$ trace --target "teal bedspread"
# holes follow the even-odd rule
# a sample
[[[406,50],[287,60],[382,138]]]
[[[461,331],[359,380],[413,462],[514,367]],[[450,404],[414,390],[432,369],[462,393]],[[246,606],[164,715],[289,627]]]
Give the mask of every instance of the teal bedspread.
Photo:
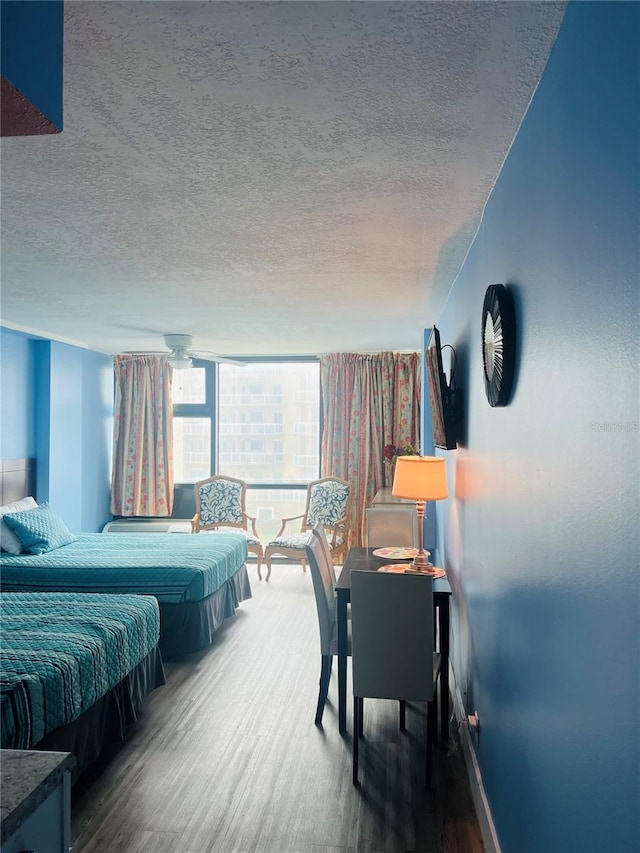
[[[22,555],[16,556],[3,552],[0,556],[0,588],[4,591],[131,593],[154,595],[161,603],[198,602],[215,592],[245,563],[248,555],[246,537],[235,533],[185,534],[149,533],[127,534],[78,534],[78,540],[39,556]]]
[[[118,596],[51,593],[1,593],[0,599],[1,748],[30,748],[52,731],[73,721],[131,672],[157,646],[160,626],[159,605],[154,597],[131,595]]]

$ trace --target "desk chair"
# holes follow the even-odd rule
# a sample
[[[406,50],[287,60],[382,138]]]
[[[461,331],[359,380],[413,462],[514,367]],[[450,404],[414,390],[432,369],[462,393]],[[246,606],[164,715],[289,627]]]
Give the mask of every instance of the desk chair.
[[[440,654],[434,652],[433,597],[432,578],[417,574],[392,574],[356,570],[351,573],[352,664],[354,703],[353,759],[353,783],[358,784],[359,739],[363,734],[364,697],[400,699],[400,729],[405,730],[405,701],[427,701],[426,788],[430,788],[431,770],[431,750],[435,738],[437,722],[435,711],[436,686],[440,668]]]
[[[366,509],[366,547],[370,548],[391,547],[408,547],[417,548],[419,540],[418,531],[419,520],[414,504],[410,506],[395,507],[383,506],[378,507],[373,506]]]
[[[261,564],[263,560],[263,548],[256,529],[256,518],[246,514],[246,481],[228,476],[216,475],[194,484],[195,502],[196,513],[191,521],[191,532],[196,534],[202,531],[236,530],[246,536],[248,551],[256,554],[258,575],[261,581]]]
[[[311,533],[308,544],[305,546],[306,556],[311,572],[319,624],[321,657],[321,671],[315,721],[316,726],[321,726],[330,681],[333,657],[337,652],[337,631],[335,585],[335,576],[330,552],[327,546],[326,537],[322,525],[318,525]]]

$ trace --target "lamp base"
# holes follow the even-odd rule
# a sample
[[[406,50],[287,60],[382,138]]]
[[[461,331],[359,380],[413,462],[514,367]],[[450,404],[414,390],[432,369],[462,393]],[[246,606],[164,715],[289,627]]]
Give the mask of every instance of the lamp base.
[[[440,571],[433,564],[429,562],[417,564],[414,562],[411,563],[409,571],[420,573],[433,575],[438,573]]]
[[[420,542],[421,547],[419,549],[412,562],[412,568],[416,571],[424,571],[430,568],[433,568],[433,564],[429,560],[430,552],[425,550]]]
[[[446,576],[444,569],[434,566],[430,564],[426,567],[414,568],[413,564],[408,564],[404,570],[405,573],[412,574],[419,574],[436,579],[442,578]]]

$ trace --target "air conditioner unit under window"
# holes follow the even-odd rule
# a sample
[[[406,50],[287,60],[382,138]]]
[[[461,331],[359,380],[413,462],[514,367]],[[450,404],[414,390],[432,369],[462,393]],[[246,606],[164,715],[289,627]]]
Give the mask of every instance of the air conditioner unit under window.
[[[191,533],[191,526],[189,520],[156,519],[145,520],[133,519],[120,519],[106,523],[102,531],[104,533]]]

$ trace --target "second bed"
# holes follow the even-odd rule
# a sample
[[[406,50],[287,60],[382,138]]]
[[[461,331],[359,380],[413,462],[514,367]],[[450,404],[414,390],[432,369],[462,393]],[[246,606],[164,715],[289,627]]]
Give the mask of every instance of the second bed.
[[[223,621],[234,614],[241,601],[251,598],[251,589],[246,567],[247,551],[246,538],[237,533],[216,533],[199,535],[139,533],[135,534],[78,534],[75,541],[40,555],[14,555],[3,552],[0,557],[0,582],[2,591],[107,593],[112,594],[132,593],[155,596],[160,608],[160,649],[164,659],[171,659],[206,648]]]

